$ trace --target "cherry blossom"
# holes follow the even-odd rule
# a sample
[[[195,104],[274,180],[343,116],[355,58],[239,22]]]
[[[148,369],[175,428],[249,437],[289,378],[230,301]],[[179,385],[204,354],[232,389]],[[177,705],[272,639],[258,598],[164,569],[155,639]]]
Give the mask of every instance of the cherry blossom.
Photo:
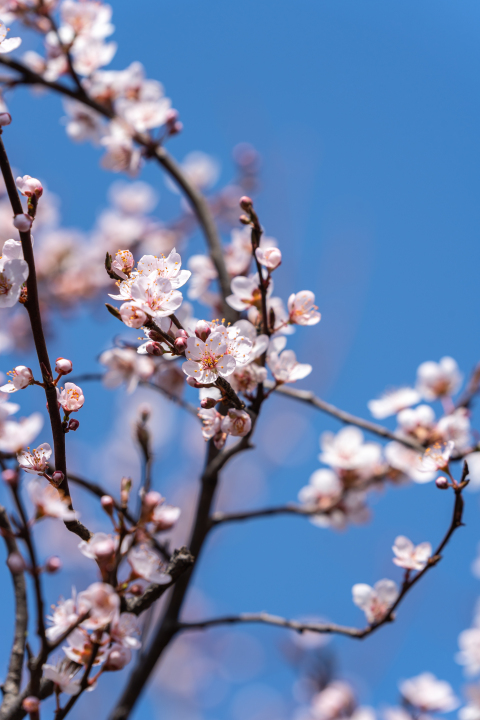
[[[460,650],[456,657],[456,661],[465,667],[465,673],[470,676],[478,675],[480,672],[480,627],[476,626],[460,632],[458,640]]]
[[[225,443],[227,435],[222,429],[222,424],[223,416],[214,408],[200,408],[197,416],[201,419],[203,424],[202,431],[203,436],[206,441],[212,439],[217,449],[221,449]]]
[[[20,213],[22,214],[15,215],[13,220],[13,224],[15,228],[19,230],[20,233],[24,233],[29,232],[31,228],[33,223],[33,219],[30,215],[25,213]]]
[[[101,164],[105,169],[115,172],[126,172],[133,177],[139,172],[141,164],[141,154],[139,149],[135,147],[131,136],[124,124],[119,121],[111,121],[107,131],[100,140],[100,144],[106,148],[106,154],[102,157]]]
[[[181,269],[182,262],[179,254],[173,247],[168,256],[157,257],[152,255],[144,255],[139,261],[137,265],[137,274],[144,275],[150,277],[152,273],[156,273],[158,277],[170,280],[171,286],[176,289],[182,287],[189,279],[191,275],[191,271]]]
[[[198,189],[203,190],[213,187],[218,179],[220,168],[218,163],[210,156],[200,151],[193,151],[187,155],[182,163],[182,167],[183,171],[189,179]]]
[[[259,288],[259,279],[257,275],[253,275],[249,277],[238,276],[232,279],[231,285],[232,294],[226,297],[226,301],[229,306],[240,312],[246,310],[252,306],[259,308],[261,301],[261,292]],[[271,292],[271,282],[268,290]]]
[[[58,687],[59,691],[69,695],[74,695],[78,694],[81,688],[80,681],[74,679],[77,671],[71,667],[53,666],[55,665],[44,664],[42,667],[44,678],[53,682]]]
[[[132,254],[129,250],[118,250],[112,262],[111,267],[114,272],[121,278],[125,280],[128,278],[134,266],[134,258]]]
[[[282,260],[282,256],[281,252],[278,248],[274,247],[270,247],[266,248],[258,247],[255,251],[255,256],[259,263],[265,267],[270,270],[274,270],[281,264]]]
[[[155,532],[162,532],[171,529],[179,519],[181,512],[180,508],[167,504],[163,504],[156,507],[151,518],[151,522],[153,523]]]
[[[137,577],[141,577],[150,582],[158,584],[168,584],[171,580],[171,576],[166,573],[164,566],[160,558],[155,551],[145,545],[136,545],[129,552],[127,558],[133,572]]]
[[[288,349],[278,354],[275,352],[269,352],[267,359],[268,365],[277,384],[292,383],[304,378],[311,373],[313,367],[309,364],[302,364],[297,361],[294,351]]]
[[[219,376],[226,377],[235,371],[236,365],[236,361],[232,356],[227,354],[227,344],[221,332],[213,332],[205,342],[196,337],[187,338],[186,362],[182,366],[183,372],[188,376],[194,377],[197,382],[201,384],[215,383]]]
[[[312,720],[335,720],[342,717],[350,717],[355,707],[355,699],[352,689],[348,683],[340,681],[332,681],[312,698],[311,705]]]
[[[448,682],[438,680],[432,673],[426,672],[412,678],[404,681],[399,684],[399,688],[402,695],[410,704],[424,712],[449,712],[457,708],[460,704],[460,702],[453,692],[452,688]]]
[[[432,408],[428,405],[422,404],[415,408],[409,408],[402,410],[398,413],[397,419],[400,433],[406,436],[412,437],[416,439],[421,443],[426,443],[432,436],[435,425],[435,414]]]
[[[402,410],[418,403],[421,398],[420,394],[416,389],[409,387],[404,387],[388,391],[378,399],[369,402],[368,407],[374,418],[383,419],[397,413]]]
[[[0,387],[0,391],[8,393],[12,393],[25,388],[29,385],[33,383],[33,374],[30,368],[23,366],[16,366],[13,371],[10,371],[6,374],[11,376],[9,379],[8,383]]]
[[[21,194],[29,198],[35,195],[38,199],[43,193],[43,186],[39,180],[28,175],[22,177],[20,176],[16,178],[16,183],[17,187]]]
[[[55,370],[58,374],[65,375],[70,373],[73,369],[73,365],[71,361],[65,358],[60,357],[56,359]]]
[[[221,334],[226,344],[226,354],[230,355],[235,359],[236,367],[241,367],[246,365],[253,359],[252,354],[254,344],[252,340],[241,333],[241,326],[237,324],[227,327],[223,325],[218,325],[212,324],[212,331]],[[268,344],[268,336],[260,336],[263,340],[262,347],[264,352]],[[243,321],[249,325],[248,321]],[[259,347],[257,343],[257,352]]]
[[[105,627],[110,623],[114,623],[118,621],[120,609],[120,599],[112,586],[105,583],[97,582],[90,585],[88,589],[78,594],[77,599],[77,604],[79,615],[89,611],[89,617],[82,623],[82,627],[88,629],[97,630]]]
[[[97,532],[92,535],[88,541],[82,540],[78,546],[83,555],[90,559],[97,561],[101,565],[107,565],[113,561],[118,543],[118,541],[111,536],[103,532]]]
[[[107,388],[115,388],[124,383],[126,384],[128,393],[132,393],[136,388],[139,382],[149,380],[155,372],[156,367],[154,361],[148,356],[140,355],[131,348],[114,348],[104,352],[100,355],[99,362],[103,365],[107,367],[107,371],[103,377],[103,382]]]
[[[311,476],[308,485],[304,487],[299,491],[298,498],[301,503],[310,506],[317,506],[321,511],[329,508],[340,499],[343,491],[343,485],[337,474],[331,469],[324,468],[316,470]]]
[[[383,619],[397,598],[399,593],[398,588],[395,582],[387,579],[379,580],[373,587],[366,584],[357,584],[352,587],[353,602],[364,611],[368,622],[372,624],[379,622]]]
[[[8,53],[14,50],[19,47],[22,41],[19,37],[6,38],[7,33],[9,29],[2,23],[0,21],[0,53],[3,54]]]
[[[83,406],[85,398],[80,387],[73,383],[69,382],[65,383],[65,387],[61,389],[57,388],[57,398],[60,405],[66,413],[76,412]]]
[[[28,266],[23,258],[23,254],[20,242],[13,240],[7,240],[3,246],[2,254],[0,257],[0,308],[11,307],[16,304],[20,296],[21,287],[28,277]]]
[[[331,466],[338,471],[353,471],[360,477],[368,477],[374,474],[381,461],[381,446],[376,443],[365,443],[362,431],[354,426],[347,426],[335,434],[328,432],[323,433],[320,440],[320,445],[322,452],[319,457],[322,462]]]
[[[22,451],[17,454],[17,460],[21,469],[28,473],[38,475],[43,477],[48,469],[48,461],[52,454],[52,449],[48,443],[43,443],[32,451]]]
[[[454,412],[441,418],[438,423],[435,429],[436,433],[444,442],[453,441],[455,450],[460,453],[465,453],[471,447],[470,426],[470,412],[465,408],[461,407],[456,409]]]
[[[152,186],[145,182],[141,181],[132,182],[116,181],[111,186],[109,190],[109,196],[116,208],[127,215],[140,216],[153,210],[158,201],[158,195]]]
[[[134,302],[127,302],[122,305],[119,312],[122,322],[128,327],[135,328],[137,329],[146,324],[148,318],[145,312]]]
[[[188,267],[192,273],[188,289],[188,297],[193,300],[200,300],[206,304],[210,304],[211,297],[207,295],[208,288],[211,282],[217,278],[217,271],[209,256],[203,255],[192,255],[188,261]]]
[[[33,413],[32,415],[17,422],[11,420],[0,423],[0,451],[8,453],[16,453],[29,445],[39,433],[43,426],[44,421],[43,416],[39,413]],[[0,413],[2,407],[0,404]]]
[[[243,410],[230,409],[222,421],[221,426],[222,432],[235,436],[244,437],[250,432],[252,425],[250,415]]]
[[[98,39],[102,39],[110,35],[114,32],[114,27],[110,22],[112,15],[112,9],[110,5],[89,1],[77,2],[74,0],[63,0],[60,9],[62,22],[64,26],[68,26],[72,31],[72,36],[87,35]]]
[[[144,275],[136,277],[130,288],[131,296],[134,304],[148,316],[154,318],[161,318],[173,314],[180,306],[183,299],[182,295],[179,291],[174,289],[169,279],[163,278],[154,271],[147,276]]]
[[[229,376],[229,381],[232,387],[237,393],[239,392],[248,395],[254,392],[259,383],[266,382],[268,374],[266,368],[262,367],[254,362],[251,364],[237,368],[233,374]]]
[[[47,620],[50,625],[46,630],[46,636],[49,641],[54,642],[64,634],[77,621],[79,616],[77,610],[75,597],[67,600],[61,598],[56,606],[52,606],[53,614],[47,617]]]
[[[38,480],[32,480],[28,485],[28,491],[30,498],[36,509],[36,520],[46,517],[58,518],[67,521],[76,519],[76,513],[68,507],[68,503],[59,491],[50,485],[45,486]]]
[[[431,472],[435,470],[443,470],[448,467],[449,460],[454,448],[454,441],[449,441],[445,443],[436,443],[426,449],[423,457],[419,459],[420,469]]]
[[[138,618],[134,615],[130,613],[121,613],[118,619],[112,623],[110,630],[110,634],[113,640],[123,646],[133,649],[138,649],[142,646],[137,636],[140,634],[140,628]]]
[[[321,314],[317,312],[317,306],[315,306],[315,296],[313,292],[306,290],[291,294],[288,300],[289,323],[307,326],[316,325],[321,320]]]
[[[431,401],[455,394],[463,380],[457,364],[453,358],[447,356],[442,358],[439,363],[428,361],[421,364],[417,371],[417,389],[427,401]]]
[[[63,99],[63,105],[67,114],[66,123],[66,131],[69,138],[75,142],[84,142],[88,140],[95,144],[99,143],[104,131],[103,119],[95,110],[81,103],[71,99]]]
[[[87,632],[82,628],[77,628],[70,633],[67,639],[68,646],[63,646],[63,650],[65,654],[71,661],[80,665],[88,665],[91,659],[94,648],[96,648]],[[105,646],[108,642],[108,637],[106,634],[102,637],[102,641],[92,665],[97,666],[103,662],[108,651]]]
[[[118,671],[124,668],[131,660],[132,654],[130,648],[117,643],[113,643],[108,652],[103,670],[106,671]]]
[[[427,469],[423,467],[419,461],[419,452],[395,441],[392,441],[385,446],[384,453],[386,459],[388,463],[393,469],[402,473],[417,483],[424,483],[432,481],[436,475],[436,469]]]
[[[430,543],[426,542],[422,543],[415,547],[410,540],[404,536],[398,536],[395,540],[393,550],[395,557],[392,561],[398,566],[410,570],[422,570],[426,565],[432,553],[432,547]]]
[[[459,720],[480,720],[480,695],[478,687],[474,686],[467,686],[465,689],[465,693],[470,701],[467,705],[461,708],[458,713]]]

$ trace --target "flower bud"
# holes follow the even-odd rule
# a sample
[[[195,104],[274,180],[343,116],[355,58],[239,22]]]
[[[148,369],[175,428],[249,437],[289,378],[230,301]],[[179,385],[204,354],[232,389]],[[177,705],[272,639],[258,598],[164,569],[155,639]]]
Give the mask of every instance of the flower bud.
[[[69,423],[68,424],[68,429],[72,431],[76,431],[78,428],[80,424],[78,420],[76,419],[70,419]]]
[[[154,510],[158,505],[162,503],[164,499],[161,494],[156,491],[150,491],[145,494],[143,501],[143,507],[145,511],[150,512]]]
[[[173,109],[172,109],[167,112],[165,123],[168,125],[172,125],[178,120],[179,114],[177,110]]]
[[[24,559],[19,552],[13,552],[9,554],[6,562],[8,567],[12,574],[19,574],[23,572],[26,568],[26,564]]]
[[[101,503],[102,507],[108,515],[112,516],[115,505],[112,497],[108,495],[104,495],[101,499]]]
[[[253,202],[251,198],[247,196],[242,196],[239,203],[241,208],[245,211],[247,212],[251,210],[253,206]]]
[[[170,135],[175,135],[180,133],[183,129],[183,123],[179,121],[177,121],[171,126],[170,127]]]
[[[64,375],[68,374],[73,370],[73,366],[71,361],[67,359],[59,357],[56,361],[55,367],[55,371],[60,374]]]
[[[200,386],[194,378],[190,376],[189,375],[186,379],[186,383],[190,386],[196,388],[200,387]]]
[[[444,489],[448,489],[449,485],[449,483],[448,479],[444,476],[441,476],[436,479],[435,483],[437,487],[438,488],[444,490]]]
[[[24,711],[30,714],[38,712],[40,705],[40,701],[37,697],[33,696],[27,696],[22,703],[22,707]]]
[[[129,327],[135,328],[137,329],[144,325],[147,320],[146,314],[132,302],[125,302],[120,308],[120,319]]]
[[[218,401],[212,398],[208,397],[201,399],[200,406],[205,409],[210,409],[214,407]]]
[[[143,588],[141,584],[139,583],[134,583],[129,587],[128,592],[135,596],[139,596],[143,594]]]
[[[26,214],[19,214],[14,217],[13,224],[15,228],[21,232],[27,232],[31,229],[33,221],[31,216]]]
[[[113,644],[104,667],[104,671],[117,671],[122,669],[131,661],[131,650],[127,647],[122,646],[118,643]]]
[[[110,538],[106,539],[96,543],[94,551],[95,557],[100,564],[110,561],[115,552],[116,549],[114,541]]]
[[[211,333],[211,328],[209,324],[203,320],[198,321],[195,329],[195,333],[198,338],[205,342]]]
[[[45,563],[44,570],[48,573],[53,573],[57,572],[61,569],[62,565],[60,558],[56,556],[50,556]]]
[[[175,337],[177,338],[181,337],[186,338],[188,338],[188,335],[186,331],[182,329],[175,329]]]
[[[18,471],[11,469],[7,469],[2,472],[2,478],[4,482],[13,487],[17,486],[18,480]]]
[[[161,345],[157,342],[153,341],[150,341],[146,343],[145,348],[148,354],[155,356],[161,356],[165,353]]]
[[[239,217],[240,224],[241,223],[245,225],[250,225],[251,221],[249,217],[243,214]]]
[[[1,114],[0,112],[0,127],[2,127],[7,126],[11,124],[12,120],[10,113],[6,112],[2,112]]]
[[[43,188],[41,183],[39,180],[28,175],[21,177],[17,177],[16,182],[17,187],[21,194],[27,197],[31,197],[34,195],[39,199],[43,193]]]
[[[175,349],[177,353],[181,354],[185,352],[187,347],[187,339],[184,337],[180,337],[175,340],[174,345]]]
[[[59,471],[55,471],[52,475],[52,480],[55,486],[57,487],[63,482],[64,478],[65,477],[63,472]]]

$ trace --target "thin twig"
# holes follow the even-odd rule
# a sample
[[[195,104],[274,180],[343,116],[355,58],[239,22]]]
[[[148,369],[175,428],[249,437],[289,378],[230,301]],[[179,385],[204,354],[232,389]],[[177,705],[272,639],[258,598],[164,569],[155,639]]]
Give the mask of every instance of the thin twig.
[[[235,512],[230,513],[218,512],[214,513],[211,519],[212,525],[216,526],[220,524],[269,516],[287,514],[305,516],[323,515],[328,514],[326,511],[322,510],[317,507],[306,507],[290,503],[285,505],[262,508],[255,510]]]
[[[472,373],[467,386],[465,390],[460,397],[456,404],[456,408],[469,408],[475,396],[480,390],[480,363],[478,363],[474,369]]]
[[[21,687],[22,673],[28,629],[28,609],[26,585],[24,572],[11,572],[14,589],[15,605],[15,620],[14,637],[7,675],[3,685],[3,692],[4,696],[0,713],[1,718],[19,693]],[[9,555],[19,552],[18,547],[5,508],[0,507],[0,527]]]

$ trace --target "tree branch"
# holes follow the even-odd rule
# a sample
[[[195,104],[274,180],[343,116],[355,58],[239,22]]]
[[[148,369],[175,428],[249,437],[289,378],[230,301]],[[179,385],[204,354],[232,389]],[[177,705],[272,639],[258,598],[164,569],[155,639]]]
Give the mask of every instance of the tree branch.
[[[460,408],[462,407],[469,408],[475,396],[480,390],[480,363],[478,363],[474,369],[472,373],[467,386],[465,390],[459,399],[456,404],[456,408]]]
[[[11,572],[14,589],[15,603],[15,620],[14,637],[7,675],[3,687],[4,698],[0,710],[0,718],[7,711],[20,692],[25,649],[28,631],[28,608],[25,577],[23,572]],[[5,508],[0,507],[0,528],[9,554],[18,553],[18,547]]]
[[[263,508],[254,510],[229,513],[219,512],[214,513],[211,518],[212,526],[226,523],[251,519],[262,517],[285,514],[305,516],[322,515],[328,514],[329,511],[321,510],[317,507],[305,507],[292,503],[286,505]]]

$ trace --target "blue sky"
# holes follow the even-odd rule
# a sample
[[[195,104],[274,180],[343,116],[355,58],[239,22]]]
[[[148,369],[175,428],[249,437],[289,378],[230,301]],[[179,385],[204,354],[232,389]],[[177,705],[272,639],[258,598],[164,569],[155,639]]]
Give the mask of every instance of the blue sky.
[[[184,132],[170,143],[170,150],[179,160],[194,148],[210,153],[222,163],[222,183],[230,178],[232,146],[247,140],[262,154],[262,189],[255,204],[267,233],[277,238],[285,258],[275,288],[282,296],[306,288],[314,290],[323,319],[318,326],[298,332],[293,343],[300,359],[314,364],[313,374],[300,385],[355,413],[368,415],[366,403],[389,386],[413,382],[418,363],[452,354],[466,375],[480,358],[478,272],[480,260],[479,121],[480,6],[474,2],[363,0],[194,1],[113,3],[118,53],[111,66],[118,70],[138,58],[150,76],[161,80],[185,124]],[[300,518],[280,518],[224,528],[208,544],[196,583],[210,612],[267,611],[287,616],[320,615],[339,622],[359,624],[364,620],[351,601],[351,585],[384,577],[401,578],[391,562],[391,545],[397,534],[436,544],[448,523],[451,499],[431,485],[392,490],[374,498],[372,524],[339,534],[319,529]],[[429,669],[459,690],[465,680],[454,660],[458,632],[468,626],[480,587],[469,571],[478,539],[479,496],[467,495],[466,523],[446,551],[444,560],[406,600],[395,623],[362,643],[343,639],[331,643],[339,673],[353,680],[363,703],[378,705],[397,701],[396,681]],[[98,168],[98,151],[69,143],[59,119],[63,113],[58,98],[18,90],[8,102],[15,121],[5,135],[12,161],[21,173],[40,177],[61,197],[63,224],[89,230],[103,206],[113,177]],[[239,506],[292,500],[318,464],[318,438],[321,431],[340,427],[327,417],[276,398],[265,414],[257,449],[235,466],[234,496]],[[266,659],[255,677],[229,686],[216,706],[185,709],[155,685],[134,717],[224,720],[255,716],[249,709],[250,696],[270,698],[279,718],[290,716],[293,675],[284,657],[280,630],[248,627],[248,635],[261,641]],[[146,399],[144,394],[127,399],[90,385],[79,434],[68,441],[74,467],[93,477],[115,462],[116,424],[126,404]],[[51,344],[53,357],[61,353],[86,370],[97,370],[96,357],[118,330],[112,318],[93,322],[86,311],[75,325],[63,319]],[[179,472],[193,481],[201,463],[198,441],[179,461],[179,450],[189,442],[172,443],[173,431],[183,427],[179,411],[159,418],[157,488],[175,495]],[[166,219],[175,213],[177,200],[171,196],[157,167],[147,167],[141,176],[161,191],[158,215]],[[99,430],[109,436],[108,457],[103,459]],[[33,409],[39,398],[22,398],[22,410]],[[74,575],[67,573],[58,586],[66,593]]]

